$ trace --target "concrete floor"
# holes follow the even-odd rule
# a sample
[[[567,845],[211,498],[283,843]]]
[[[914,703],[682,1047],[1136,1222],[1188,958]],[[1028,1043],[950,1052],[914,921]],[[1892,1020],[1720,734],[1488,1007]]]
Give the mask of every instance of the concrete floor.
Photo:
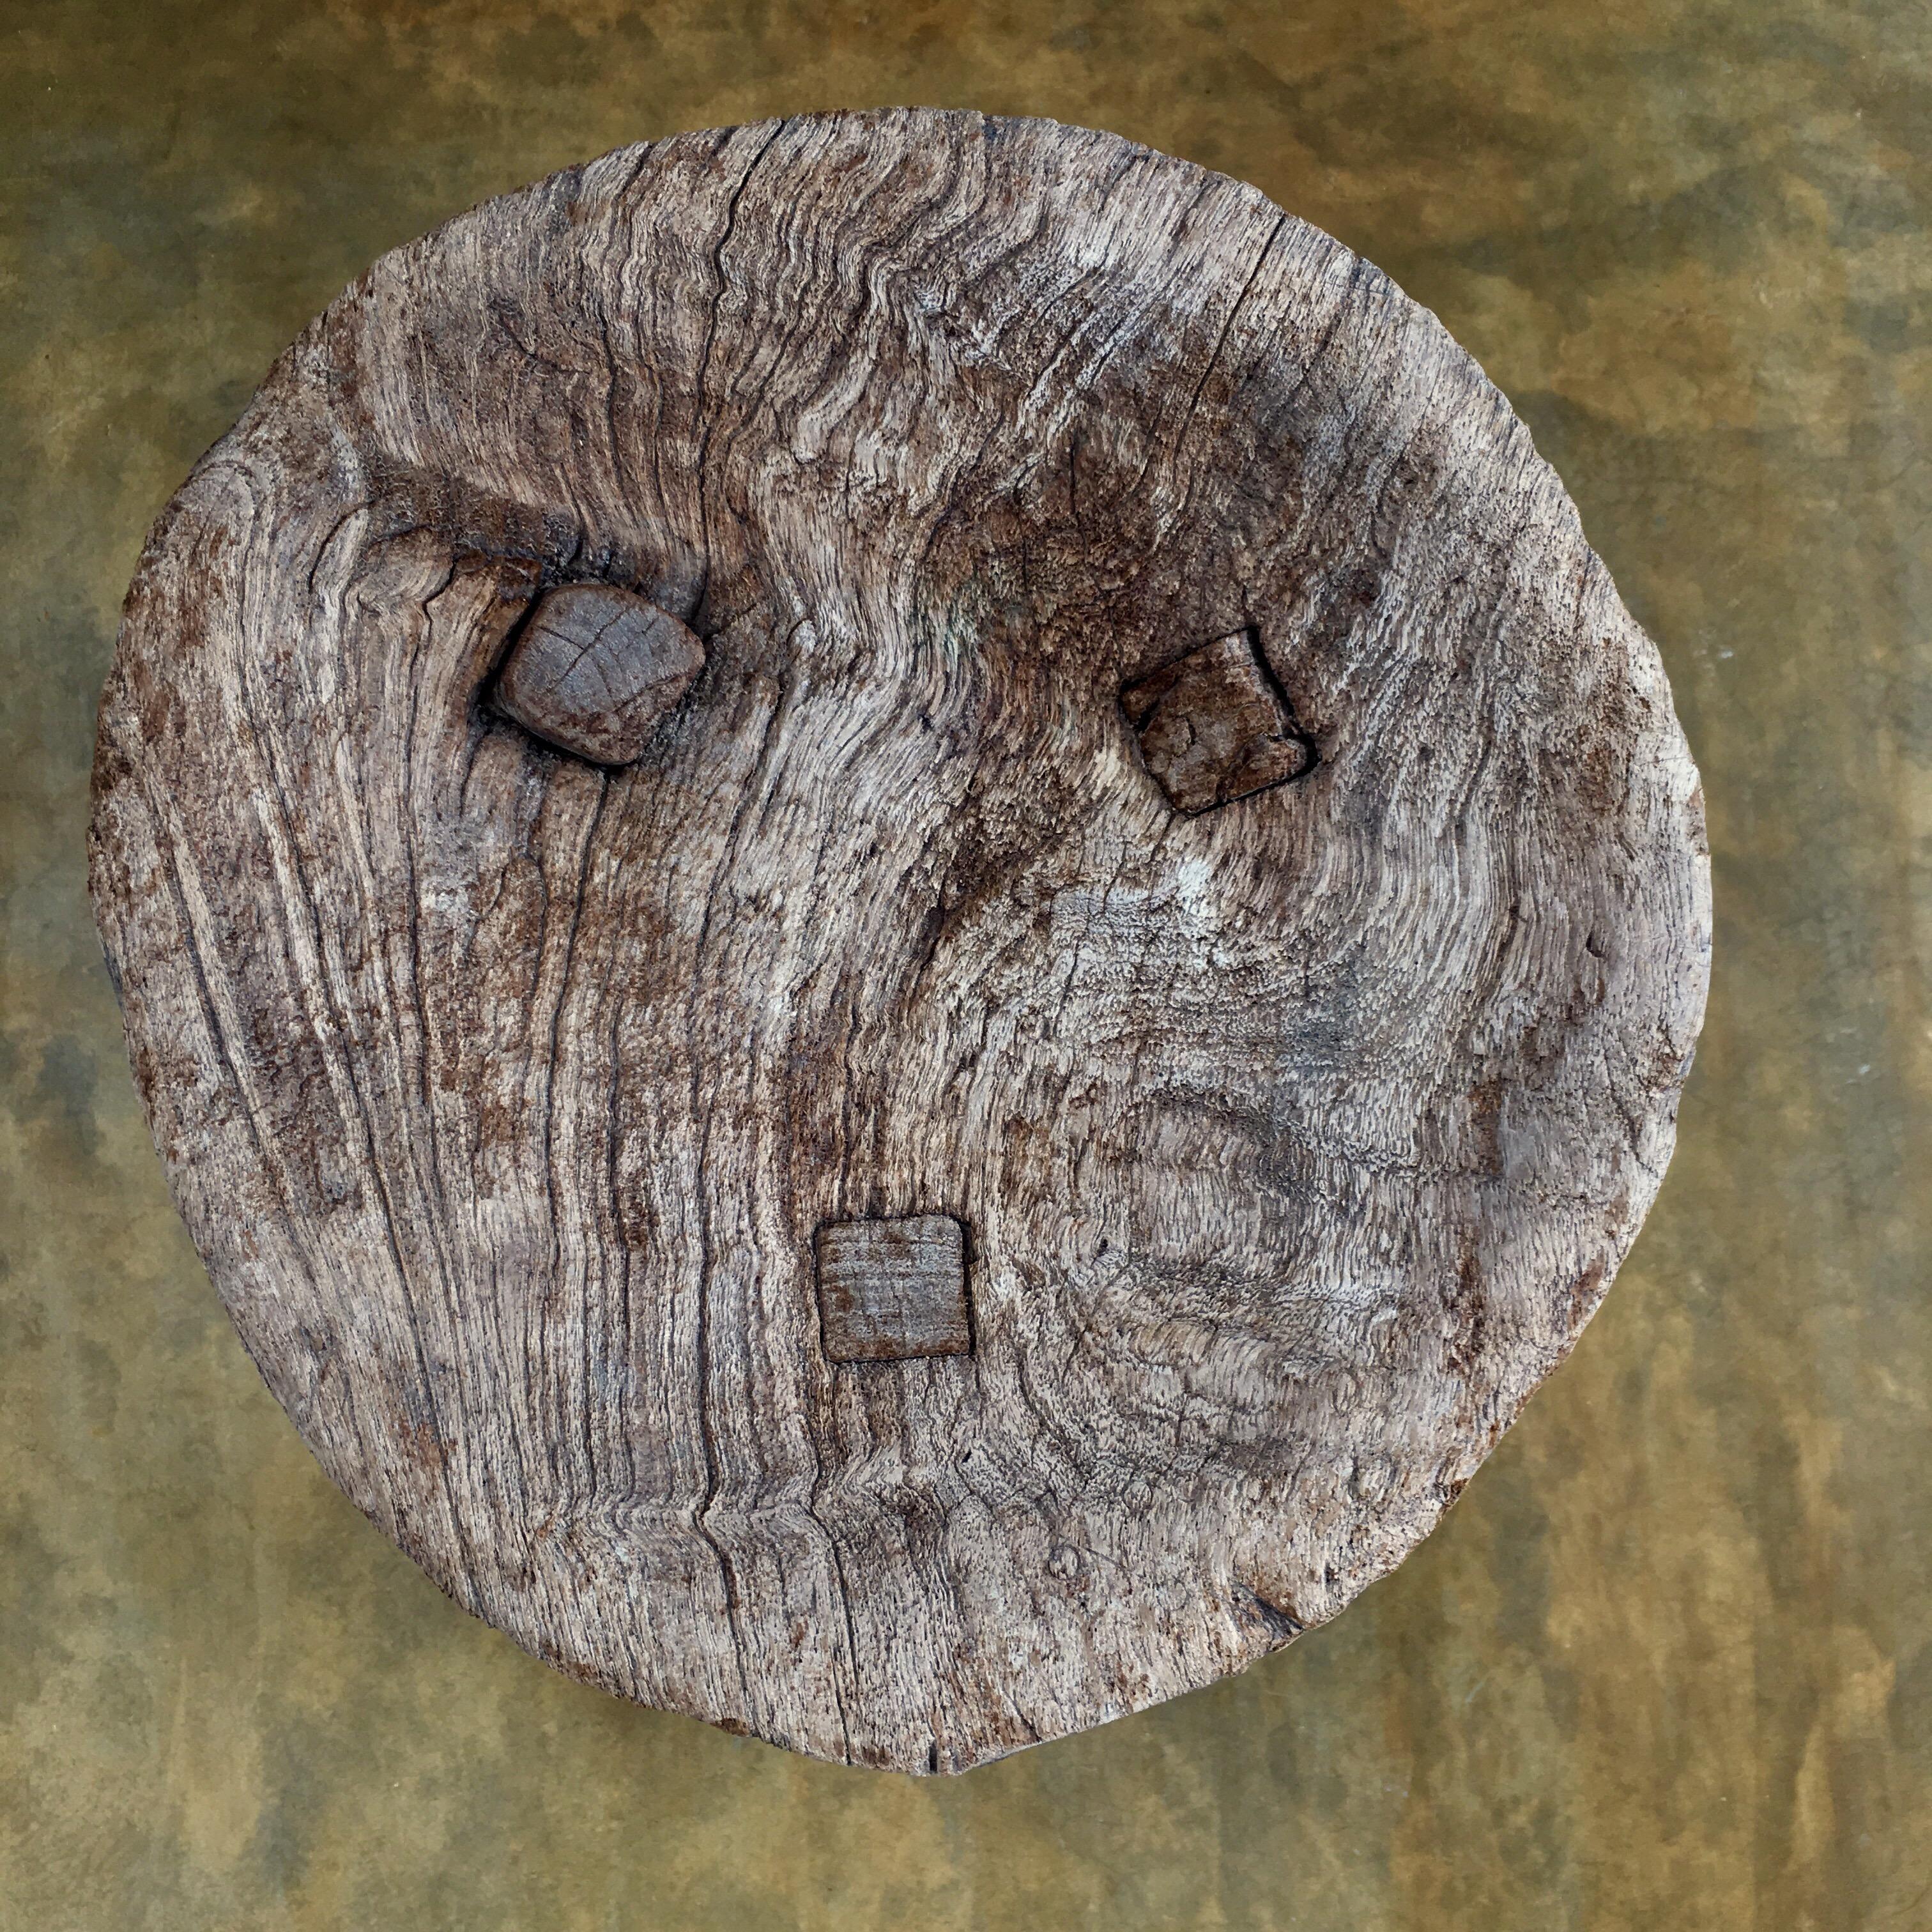
[[[1922,0],[1606,0],[1543,8],[1492,0],[1067,6],[520,0],[58,0],[0,15],[0,1923],[13,1928],[1914,1928],[1932,1924],[1932,653],[1928,653],[1929,16]],[[1565,477],[1629,604],[1660,642],[1708,794],[1718,919],[1712,1014],[1664,1198],[1606,1310],[1434,1539],[1338,1622],[1238,1681],[956,1780],[913,1783],[825,1768],[576,1687],[455,1610],[326,1484],[254,1376],[169,1208],[136,1108],[82,890],[92,707],[143,528],[286,341],[369,258],[476,200],[628,140],[806,107],[908,101],[1041,114],[1108,128],[1242,176],[1380,262],[1478,354]]]

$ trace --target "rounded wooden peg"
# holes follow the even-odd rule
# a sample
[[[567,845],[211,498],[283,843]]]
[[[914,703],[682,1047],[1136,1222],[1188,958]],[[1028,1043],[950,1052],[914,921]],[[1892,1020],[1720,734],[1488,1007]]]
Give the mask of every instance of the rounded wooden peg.
[[[635,594],[603,584],[581,584],[554,589],[539,600],[502,666],[495,694],[496,708],[544,741],[594,764],[616,767],[641,757],[659,721],[682,697],[704,664],[702,641],[677,617]]]

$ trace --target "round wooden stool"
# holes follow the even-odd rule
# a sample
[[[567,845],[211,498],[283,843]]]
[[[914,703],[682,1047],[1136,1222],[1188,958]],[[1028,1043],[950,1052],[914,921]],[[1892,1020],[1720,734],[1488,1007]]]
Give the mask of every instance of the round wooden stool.
[[[248,1349],[328,1474],[460,1603],[574,1676],[829,1759],[952,1771],[1210,1682],[1328,1618],[1426,1534],[1596,1307],[1659,1184],[1703,1002],[1709,931],[1700,795],[1660,665],[1509,406],[1435,320],[1348,250],[1234,182],[1095,132],[907,111],[812,116],[632,148],[482,207],[380,261],[302,336],[160,519],[131,590],[98,740],[93,885],[140,1084],[179,1206]]]

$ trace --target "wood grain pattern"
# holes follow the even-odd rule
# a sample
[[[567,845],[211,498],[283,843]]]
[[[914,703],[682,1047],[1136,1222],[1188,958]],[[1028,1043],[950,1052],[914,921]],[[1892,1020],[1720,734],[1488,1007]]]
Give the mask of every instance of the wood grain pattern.
[[[1709,922],[1700,795],[1660,668],[1520,424],[1442,328],[1366,263],[1243,185],[1096,133],[913,111],[807,117],[628,149],[480,208],[380,262],[306,332],[162,517],[132,586],[98,740],[92,883],[139,1083],[178,1205],[261,1372],[332,1477],[458,1600],[565,1670],[632,1697],[851,1763],[954,1770],[1212,1681],[1328,1618],[1426,1534],[1596,1307],[1660,1183],[1704,998]],[[507,641],[538,596],[576,584],[644,597],[704,640],[703,672],[634,764],[604,770],[543,743],[484,701]],[[1121,694],[1160,668],[1243,633],[1316,760],[1296,778],[1190,816],[1152,778]],[[812,1237],[825,1224],[943,1214],[972,1230],[972,1352],[843,1364],[823,1346]]]

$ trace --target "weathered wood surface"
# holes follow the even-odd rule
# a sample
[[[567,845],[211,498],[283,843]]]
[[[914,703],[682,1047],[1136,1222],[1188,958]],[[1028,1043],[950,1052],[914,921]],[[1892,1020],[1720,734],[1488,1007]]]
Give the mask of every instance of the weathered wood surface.
[[[567,1670],[619,1692],[836,1760],[948,1770],[1100,1721],[1237,1670],[1331,1616],[1426,1533],[1599,1302],[1660,1180],[1704,995],[1708,920],[1699,794],[1660,668],[1520,424],[1442,328],[1370,266],[1244,186],[1096,133],[911,112],[804,118],[626,150],[478,209],[381,261],[303,336],[158,524],[131,590],[98,743],[93,885],[140,1084],[180,1208],[262,1372],[332,1478],[459,1601]],[[504,652],[542,594],[575,584],[641,597],[703,639],[702,671],[624,761],[595,764],[530,734],[490,701]],[[938,1216],[961,1228],[966,1347],[848,1362],[826,1329],[820,1231]]]

